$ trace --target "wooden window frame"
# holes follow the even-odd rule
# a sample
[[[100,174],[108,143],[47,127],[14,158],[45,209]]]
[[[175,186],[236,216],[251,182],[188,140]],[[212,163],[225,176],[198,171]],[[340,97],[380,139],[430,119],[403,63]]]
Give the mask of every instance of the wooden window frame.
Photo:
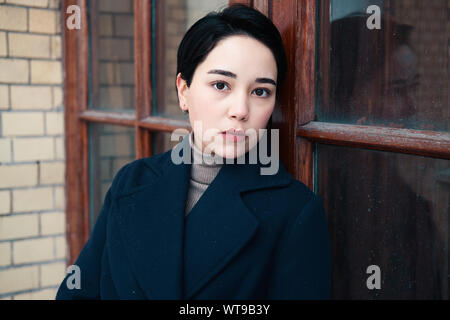
[[[316,89],[316,56],[321,60],[317,63],[323,63],[329,40],[328,31],[324,28],[322,35],[317,39],[317,17],[329,14],[329,0],[324,0],[320,9],[317,1],[303,0],[252,0],[236,1],[232,0],[228,3],[243,3],[255,7],[272,19],[281,32],[287,53],[289,68],[286,81],[281,88],[280,100],[272,115],[272,127],[280,129],[280,159],[290,172],[309,187],[314,189],[314,143],[320,143],[411,154],[446,159],[450,159],[450,134],[443,132],[357,125],[347,125],[315,121]],[[93,123],[101,123],[134,127],[135,131],[136,158],[148,157],[152,155],[151,137],[153,132],[171,132],[179,127],[191,130],[188,121],[152,116],[151,49],[151,0],[134,0],[135,89],[136,109],[135,113],[120,113],[88,109],[88,33],[87,7],[86,0],[63,0],[61,12],[63,22],[67,17],[66,8],[71,5],[78,5],[81,10],[81,30],[71,30],[63,27],[64,70],[65,142],[66,154],[66,235],[68,243],[67,262],[72,265],[88,238],[90,230],[89,211],[89,183],[88,124]],[[327,79],[327,74],[319,74],[320,77]]]

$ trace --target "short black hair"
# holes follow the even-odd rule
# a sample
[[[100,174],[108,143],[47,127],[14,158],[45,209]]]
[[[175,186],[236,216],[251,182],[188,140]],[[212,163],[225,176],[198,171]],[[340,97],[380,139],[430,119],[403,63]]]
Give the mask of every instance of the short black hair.
[[[255,39],[261,42],[269,48],[273,54],[277,65],[277,87],[285,79],[287,67],[286,55],[279,31],[269,18],[257,10],[242,4],[234,4],[218,12],[214,11],[209,13],[191,26],[184,36],[179,46],[177,54],[177,75],[181,72],[181,78],[185,80],[189,88],[191,84],[193,76],[198,65],[205,60],[207,56],[214,48],[219,41],[233,35],[246,35]]]

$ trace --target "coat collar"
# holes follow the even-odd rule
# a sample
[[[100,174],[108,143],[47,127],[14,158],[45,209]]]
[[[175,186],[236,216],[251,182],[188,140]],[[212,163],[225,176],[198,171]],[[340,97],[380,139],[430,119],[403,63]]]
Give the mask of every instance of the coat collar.
[[[189,184],[191,164],[187,163],[176,164],[171,161],[171,150],[162,155],[160,163],[149,158],[145,159],[147,166],[156,173],[149,183],[128,192],[117,199],[118,209],[116,215],[133,269],[140,285],[149,299],[190,299],[220,271],[224,268],[252,237],[258,227],[258,221],[254,214],[246,207],[241,197],[241,192],[288,185],[293,178],[280,163],[278,172],[274,175],[260,175],[261,163],[251,164],[247,161],[243,164],[224,164],[213,181],[185,219],[185,205]],[[183,155],[184,150],[190,150],[188,135],[173,149]],[[184,281],[184,271],[189,274]],[[245,156],[248,161],[248,151]]]

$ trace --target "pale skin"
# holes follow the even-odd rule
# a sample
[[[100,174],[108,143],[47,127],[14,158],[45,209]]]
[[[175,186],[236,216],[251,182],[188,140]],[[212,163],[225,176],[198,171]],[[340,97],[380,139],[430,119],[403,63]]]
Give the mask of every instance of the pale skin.
[[[253,129],[259,134],[259,129],[265,129],[275,106],[277,70],[276,61],[270,49],[256,39],[241,35],[233,35],[219,41],[203,62],[198,65],[193,76],[190,88],[179,73],[176,80],[180,109],[189,111],[189,120],[194,133],[194,143],[204,153],[208,145],[208,151],[224,158],[231,158],[238,157],[255,146],[257,141],[246,136],[245,140],[238,142],[226,140],[222,132],[230,128],[244,130]],[[205,132],[213,133],[211,137],[205,136]],[[201,128],[197,124],[201,122]]]

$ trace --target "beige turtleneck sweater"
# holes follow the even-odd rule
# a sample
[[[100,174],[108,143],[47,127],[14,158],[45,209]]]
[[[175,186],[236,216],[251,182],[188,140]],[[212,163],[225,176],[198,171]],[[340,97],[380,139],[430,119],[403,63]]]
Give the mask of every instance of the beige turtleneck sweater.
[[[197,202],[216,176],[221,168],[222,164],[213,163],[214,156],[203,153],[194,143],[193,131],[189,136],[189,142],[192,149],[192,158],[191,175],[185,210],[185,218]]]

